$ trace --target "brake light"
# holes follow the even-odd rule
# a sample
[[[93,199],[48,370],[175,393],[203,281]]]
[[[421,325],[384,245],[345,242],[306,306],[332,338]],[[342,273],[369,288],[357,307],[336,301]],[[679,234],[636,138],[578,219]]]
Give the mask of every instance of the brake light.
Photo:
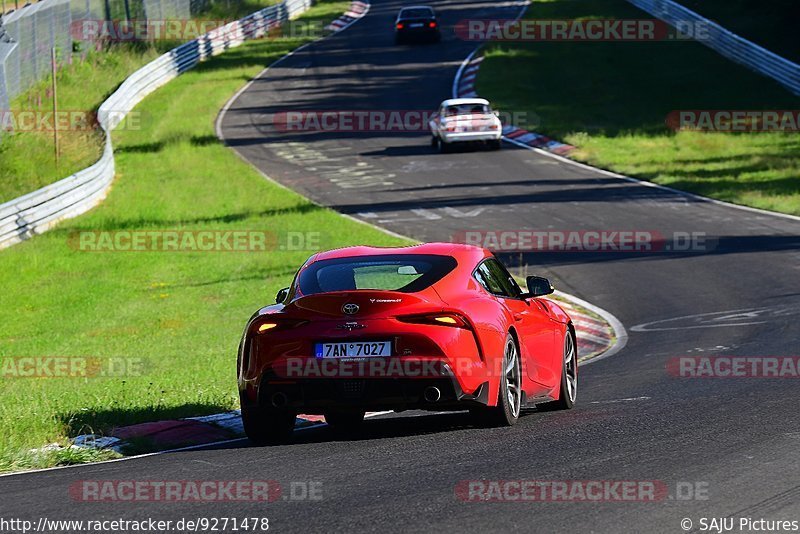
[[[396,28],[396,29],[400,30],[401,28],[402,30],[404,26],[403,23],[397,23]]]
[[[262,335],[271,332],[290,329],[298,327],[308,323],[306,320],[290,319],[281,319],[265,318],[264,322],[253,324],[253,331],[255,334]]]
[[[455,122],[448,122],[444,124],[446,132],[447,131],[454,131],[456,130],[456,126]]]
[[[437,24],[435,21],[431,21],[429,24],[429,27],[432,28],[436,28]]]
[[[422,324],[446,326],[467,329],[471,329],[471,326],[463,316],[453,313],[441,312],[443,313],[437,313],[403,316],[396,318],[402,322],[414,324]]]

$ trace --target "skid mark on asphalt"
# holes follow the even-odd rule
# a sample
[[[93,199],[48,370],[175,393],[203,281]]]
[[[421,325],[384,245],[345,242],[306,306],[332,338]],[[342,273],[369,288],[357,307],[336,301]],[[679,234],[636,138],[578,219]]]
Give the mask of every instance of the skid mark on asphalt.
[[[796,305],[785,305],[787,306],[739,309],[680,316],[634,325],[630,330],[636,332],[670,331],[679,330],[730,327],[737,327],[769,323],[771,319],[800,314],[800,308]]]
[[[397,176],[392,173],[386,173],[368,162],[360,161],[353,163],[347,163],[344,158],[327,155],[322,151],[312,148],[309,144],[288,142],[276,145],[274,152],[278,157],[304,167],[304,169],[342,189],[360,189],[379,186],[387,186],[395,184],[391,180]]]
[[[488,210],[488,207],[480,207],[469,210],[463,210],[458,208],[447,206],[434,209],[417,208],[409,210],[415,217],[408,217],[408,212],[404,211],[388,212],[379,214],[375,212],[357,212],[356,216],[368,222],[377,224],[407,222],[411,221],[416,222],[425,220],[430,221],[436,221],[441,220],[447,217],[459,219],[472,218],[477,217]]]

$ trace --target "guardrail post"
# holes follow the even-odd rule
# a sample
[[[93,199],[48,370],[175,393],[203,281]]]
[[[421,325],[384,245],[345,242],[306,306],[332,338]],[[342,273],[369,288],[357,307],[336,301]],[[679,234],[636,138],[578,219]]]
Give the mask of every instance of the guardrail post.
[[[57,87],[57,64],[56,49],[54,46],[51,50],[52,78],[53,106],[53,111],[54,119],[53,123],[54,139],[54,144],[55,162],[57,168],[59,164],[59,149],[58,126],[58,110]]]

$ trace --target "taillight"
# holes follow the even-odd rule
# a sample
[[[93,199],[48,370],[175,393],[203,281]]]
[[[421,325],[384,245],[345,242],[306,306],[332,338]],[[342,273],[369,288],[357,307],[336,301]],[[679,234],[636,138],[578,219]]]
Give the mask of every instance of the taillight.
[[[466,319],[462,316],[454,313],[443,312],[441,313],[436,313],[402,316],[396,317],[399,321],[407,323],[446,326],[467,329],[471,329],[470,325]]]
[[[280,319],[265,317],[264,319],[253,324],[251,328],[253,333],[259,335],[267,334],[275,331],[286,330],[298,327],[308,323],[306,320],[290,319]]]
[[[398,23],[397,22],[396,29],[400,30],[403,29],[404,26],[403,23]]]
[[[437,24],[435,21],[431,21],[429,24],[429,27],[432,28],[436,28]]]
[[[456,129],[456,123],[454,122],[448,122],[444,124],[444,126],[446,131],[455,131]]]

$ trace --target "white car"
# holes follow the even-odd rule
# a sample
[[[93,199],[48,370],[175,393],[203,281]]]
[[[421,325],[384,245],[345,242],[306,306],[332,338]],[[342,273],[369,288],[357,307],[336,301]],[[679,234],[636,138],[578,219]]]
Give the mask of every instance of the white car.
[[[482,143],[493,149],[501,148],[502,125],[497,112],[492,110],[488,101],[480,98],[458,98],[445,100],[441,104],[437,113],[429,122],[432,135],[432,145],[438,148],[439,152],[445,152],[451,147],[459,143]]]

